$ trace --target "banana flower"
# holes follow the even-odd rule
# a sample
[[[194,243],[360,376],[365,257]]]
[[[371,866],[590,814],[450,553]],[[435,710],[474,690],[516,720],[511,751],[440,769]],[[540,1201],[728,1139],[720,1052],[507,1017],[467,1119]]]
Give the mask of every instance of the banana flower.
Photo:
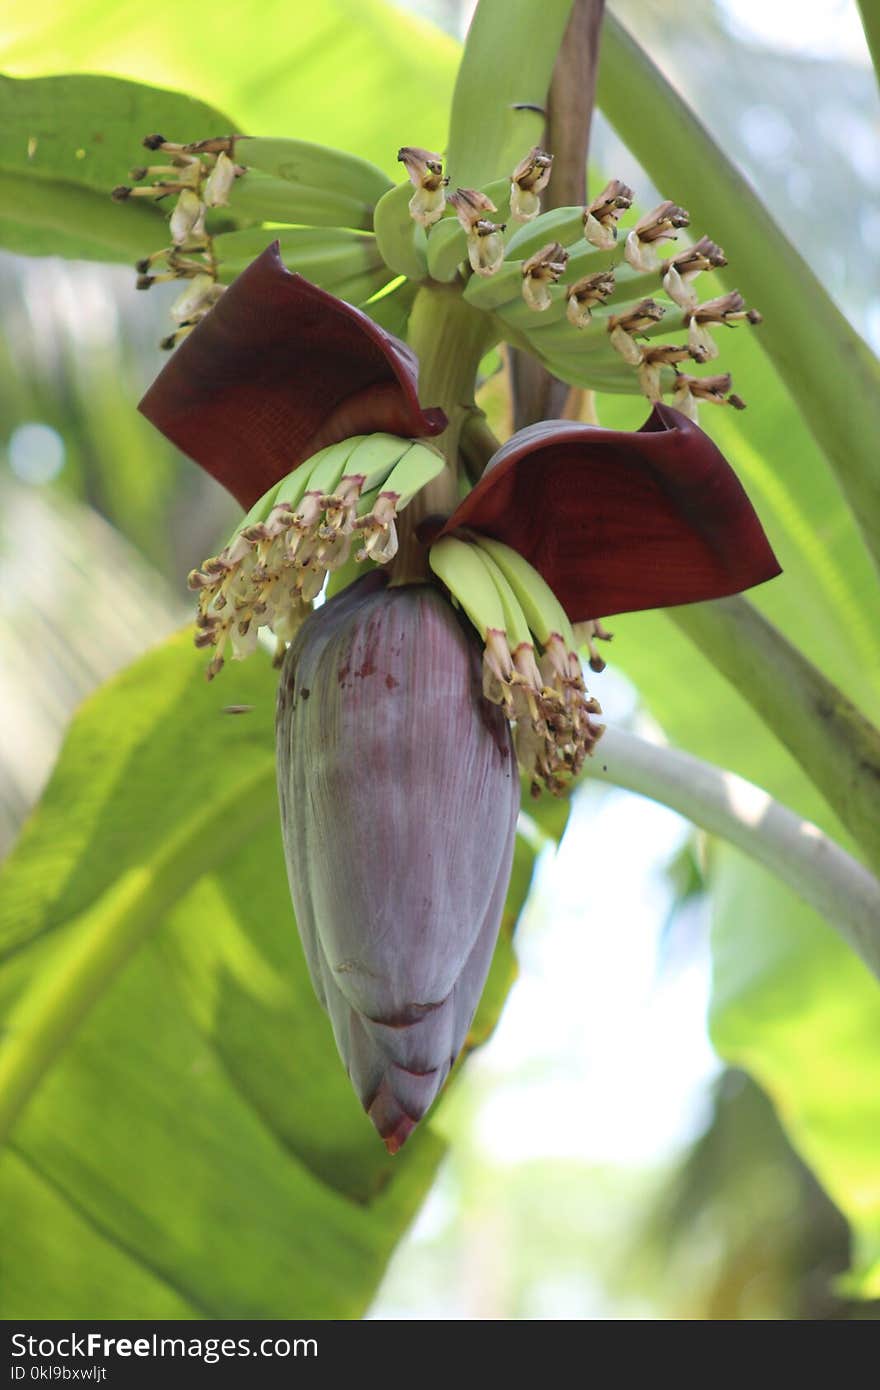
[[[479,482],[448,516],[423,516],[415,532],[426,554],[419,580],[395,570],[395,519],[442,459],[432,444],[448,425],[442,410],[420,402],[414,353],[360,311],[287,271],[271,245],[237,280],[179,347],[140,405],[153,424],[230,491],[248,514],[229,545],[190,576],[200,604],[197,644],[215,649],[210,675],[220,669],[225,642],[235,657],[249,654],[261,625],[274,628],[283,660],[278,696],[277,751],[282,828],[294,908],[313,983],[358,1096],[391,1153],[399,1149],[434,1100],[462,1048],[490,965],[508,887],[520,795],[519,764],[534,790],[564,791],[601,734],[598,703],[586,690],[579,650],[601,669],[594,641],[608,637],[599,616],[700,601],[738,592],[778,575],[780,569],[742,485],[709,436],[678,410],[656,403],[640,431],[620,432],[567,421],[547,421],[517,432],[490,460]],[[322,606],[310,607],[327,573],[348,583]],[[645,245],[667,234],[652,225],[639,233]],[[357,559],[372,566],[357,578]]]

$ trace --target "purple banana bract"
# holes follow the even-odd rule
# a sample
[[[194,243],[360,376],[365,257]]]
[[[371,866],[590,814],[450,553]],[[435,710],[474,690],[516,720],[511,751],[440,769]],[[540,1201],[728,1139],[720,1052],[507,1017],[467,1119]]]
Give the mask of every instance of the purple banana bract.
[[[336,1042],[361,1101],[392,1154],[397,1151],[435,1098],[463,1044],[489,969],[510,875],[520,791],[509,726],[499,709],[482,698],[479,647],[445,598],[431,585],[388,586],[384,575],[373,573],[355,583],[308,618],[286,655],[279,691],[277,721],[278,778],[283,835],[295,911],[315,990],[331,1016]]]

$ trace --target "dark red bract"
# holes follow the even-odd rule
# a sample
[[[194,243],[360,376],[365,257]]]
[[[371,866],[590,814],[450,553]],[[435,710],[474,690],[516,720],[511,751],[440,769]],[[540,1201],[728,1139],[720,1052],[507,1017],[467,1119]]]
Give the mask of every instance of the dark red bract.
[[[548,421],[521,430],[495,453],[481,479],[437,534],[470,527],[514,547],[544,576],[574,622],[598,616],[707,600],[739,592],[780,574],[780,568],[754,510],[737,477],[712,440],[683,414],[669,407],[657,404],[639,432],[614,431],[574,422]]]
[[[139,404],[143,414],[184,452],[224,485],[246,509],[299,463],[323,447],[360,434],[385,432],[411,438],[438,435],[447,425],[441,409],[421,409],[418,398],[418,362],[409,347],[379,327],[363,313],[285,269],[275,241],[235,281],[204,320],[185,339]]]

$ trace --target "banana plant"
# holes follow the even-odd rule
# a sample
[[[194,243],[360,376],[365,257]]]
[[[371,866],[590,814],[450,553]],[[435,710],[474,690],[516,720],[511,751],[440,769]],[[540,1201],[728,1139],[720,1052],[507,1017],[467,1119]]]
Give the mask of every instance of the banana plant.
[[[327,1314],[359,1310],[437,1160],[419,1126],[471,1047],[486,1036],[509,981],[510,935],[528,890],[530,840],[547,810],[590,776],[664,801],[750,856],[837,930],[862,967],[880,974],[880,731],[804,653],[740,595],[787,580],[736,470],[697,418],[703,410],[739,417],[746,405],[719,364],[721,329],[766,332],[761,313],[724,282],[728,260],[715,238],[739,231],[736,177],[716,168],[718,225],[693,225],[673,169],[653,209],[615,176],[585,192],[586,133],[557,141],[573,70],[594,76],[601,33],[610,65],[632,41],[589,0],[547,0],[538,36],[529,0],[480,0],[461,61],[445,152],[399,143],[397,182],[365,158],[303,140],[230,134],[231,122],[171,94],[140,95],[142,161],[126,177],[75,189],[39,163],[58,114],[58,90],[14,179],[41,185],[33,216],[51,245],[49,205],[73,209],[57,248],[132,249],[139,290],[175,281],[164,367],[139,405],[144,416],[236,498],[244,516],[215,555],[192,558],[196,650],[209,654],[199,701],[228,681],[233,712],[243,687],[266,704],[277,681],[274,758],[264,720],[252,738],[231,736],[237,721],[199,721],[189,756],[174,764],[173,838],[127,821],[119,866],[101,866],[98,887],[59,905],[44,883],[8,936],[17,951],[7,1032],[0,1044],[0,1132],[50,1170],[35,1104],[133,956],[210,877],[245,859],[278,807],[293,912],[276,908],[280,855],[274,855],[269,941],[299,929],[304,964],[354,1091],[391,1157],[365,1157],[367,1141],[336,1092],[321,1134],[308,1134],[298,1107],[283,1121],[302,1165],[334,1185],[344,1204],[326,1219],[344,1230],[346,1205],[367,1200],[375,1219],[348,1303],[326,1302]],[[664,609],[795,759],[821,825],[722,768],[597,723],[602,707],[586,680],[603,671],[608,619]],[[482,362],[497,347],[553,384],[561,418],[539,418],[502,441],[478,401]],[[121,713],[133,687],[173,679],[182,701],[161,712],[163,741],[191,738],[198,675],[180,642],[98,698]],[[69,752],[6,874],[13,897],[39,874],[72,766]],[[845,455],[817,429],[869,545],[878,515],[864,439]],[[765,348],[818,419],[835,382],[816,373],[803,384],[788,365],[787,300],[776,296]],[[191,1305],[203,1311],[279,1308],[233,1278]],[[133,757],[123,773],[131,805],[154,797],[151,761]],[[836,335],[874,382],[877,364],[828,308]],[[608,425],[623,397],[645,402],[639,430]],[[52,79],[34,79],[19,110],[32,127]],[[152,1265],[177,1270],[182,1251],[166,1239]],[[761,264],[786,251],[771,222]],[[255,675],[239,677],[229,659],[250,658]],[[127,97],[109,78],[109,104]],[[255,1073],[260,1058],[228,1063]]]

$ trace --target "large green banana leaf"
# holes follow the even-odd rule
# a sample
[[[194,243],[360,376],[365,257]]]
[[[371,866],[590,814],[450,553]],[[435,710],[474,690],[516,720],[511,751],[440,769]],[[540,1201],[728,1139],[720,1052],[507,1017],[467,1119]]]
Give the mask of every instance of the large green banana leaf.
[[[202,9],[159,0],[147,6],[128,0],[111,5],[89,0],[41,0],[40,5],[10,0],[3,7],[3,71],[18,77],[70,72],[107,73],[189,93],[235,116],[242,134],[296,137],[352,151],[395,174],[397,149],[403,144],[441,149],[446,139],[449,102],[458,61],[459,45],[438,30],[378,0],[323,0],[317,5],[290,4],[285,0],[228,0],[215,23]],[[121,169],[127,169],[135,154],[128,148],[121,152]],[[205,129],[204,135],[229,132]]]
[[[0,1255],[0,1311],[5,1318],[28,1317],[352,1317],[363,1313],[396,1241],[425,1195],[443,1148],[428,1126],[392,1161],[353,1095],[307,974],[289,899],[276,814],[273,721],[275,676],[266,657],[229,670],[223,684],[207,685],[188,631],[155,650],[92,697],[77,715],[46,794],[3,873],[0,915],[0,1128],[7,1142],[0,1165],[5,1234]],[[499,948],[471,1044],[489,1033],[514,975],[510,938],[531,879],[535,849],[521,839]]]
[[[389,1168],[348,1094],[317,1004],[312,1032],[301,1023],[309,1008],[299,958],[260,932],[268,915],[286,912],[269,814],[255,829],[256,861],[219,836],[191,883],[176,859],[161,913],[136,923],[139,945],[127,965],[110,951],[112,988],[91,993],[89,970],[76,953],[98,913],[119,911],[117,875],[136,894],[138,865],[173,851],[150,827],[171,815],[183,756],[198,753],[193,723],[164,761],[164,796],[141,817],[137,854],[126,848],[123,775],[134,773],[155,728],[192,703],[213,741],[201,747],[207,759],[222,733],[244,784],[268,725],[265,675],[236,674],[240,700],[257,705],[253,716],[206,718],[206,689],[180,648],[174,678],[146,681],[158,703],[148,717],[129,693],[114,718],[84,712],[40,813],[9,869],[12,945],[2,981],[45,1025],[51,1064],[14,1130],[3,1178],[24,1216],[2,1256],[10,1311],[74,1316],[73,1307],[95,1313],[99,1286],[124,1316],[141,1299],[171,1316],[245,1312],[256,1287],[269,1298],[252,1261],[265,1239],[274,1297],[292,1290],[286,1311],[345,1315],[363,1307],[381,1264],[429,1181],[438,1150],[428,1130]],[[235,114],[251,133],[295,135],[348,147],[390,170],[400,142],[443,148],[455,57],[453,43],[376,3],[334,1],[308,12],[239,0],[214,29],[179,8],[48,3],[36,8],[15,0],[6,9],[6,67],[13,76],[100,69],[186,90]],[[713,1035],[723,1054],[749,1067],[770,1091],[790,1134],[854,1225],[860,1288],[877,1292],[880,1148],[873,1083],[880,1061],[877,988],[831,930],[762,873],[724,858],[716,907]],[[705,409],[703,421],[737,467],[757,505],[786,571],[754,600],[873,717],[880,711],[877,588],[864,547],[824,460],[754,338],[724,332],[722,357],[751,408],[745,416]],[[633,677],[650,709],[677,743],[757,781],[845,841],[839,824],[795,763],[738,695],[660,614],[615,620],[614,660]],[[73,968],[85,971],[83,1022],[59,1038],[51,1005]],[[315,1066],[295,1073],[322,1105],[316,1126],[283,1084],[298,1050]],[[244,1252],[216,1246],[219,1210],[260,1232]],[[270,1219],[238,1193],[250,1162],[275,1206]],[[634,425],[645,412],[636,400],[603,399],[603,423]],[[292,1230],[306,1208],[315,1212],[302,1261],[275,1232]],[[175,833],[187,835],[196,779],[188,765]],[[36,1258],[40,1224],[59,1232],[54,1261]],[[136,727],[118,760],[100,755],[128,720]],[[317,1263],[314,1303],[298,1281]],[[339,72],[350,82],[349,101],[338,101]],[[269,1055],[279,1069],[278,1085],[260,1064]],[[169,1194],[188,1194],[184,1219]],[[228,64],[229,33],[235,33],[236,63]],[[723,225],[696,228],[724,240]]]

